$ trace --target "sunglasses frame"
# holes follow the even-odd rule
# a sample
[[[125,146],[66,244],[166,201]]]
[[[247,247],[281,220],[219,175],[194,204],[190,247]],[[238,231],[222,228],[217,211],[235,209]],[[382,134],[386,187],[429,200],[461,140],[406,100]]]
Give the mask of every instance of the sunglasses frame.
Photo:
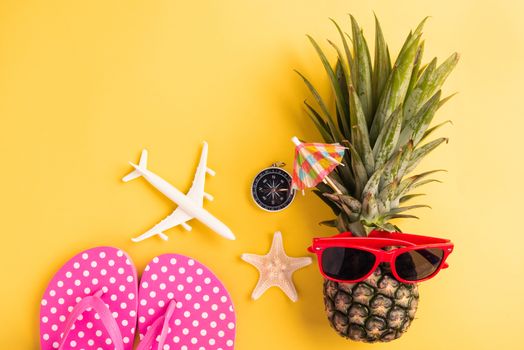
[[[411,284],[415,284],[433,278],[441,270],[448,267],[446,260],[449,255],[453,250],[454,246],[450,240],[446,239],[395,232],[390,232],[374,230],[366,237],[355,237],[349,232],[344,232],[331,237],[323,238],[314,238],[313,243],[308,249],[309,252],[316,254],[320,271],[323,276],[328,279],[333,281],[345,283],[355,283],[360,282],[368,278],[376,269],[382,263],[389,263],[393,275],[399,282]],[[373,254],[375,258],[375,263],[368,273],[359,279],[351,280],[341,280],[328,276],[324,271],[322,265],[322,256],[326,248],[332,247],[351,248],[366,251]],[[443,252],[443,256],[439,265],[432,274],[418,280],[407,280],[399,276],[396,270],[395,261],[398,256],[409,251],[419,250],[428,248],[440,248]],[[402,246],[402,247],[387,251],[380,249],[389,246]]]

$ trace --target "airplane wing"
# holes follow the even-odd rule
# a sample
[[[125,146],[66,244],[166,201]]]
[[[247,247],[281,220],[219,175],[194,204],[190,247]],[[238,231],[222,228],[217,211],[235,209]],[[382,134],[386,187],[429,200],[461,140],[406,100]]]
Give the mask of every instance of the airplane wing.
[[[199,206],[203,206],[204,193],[205,177],[207,169],[207,162],[208,146],[205,142],[202,149],[201,157],[193,181],[192,185],[190,189],[187,194],[187,198],[188,197]]]
[[[167,236],[162,232],[178,225],[183,225],[186,230],[190,230],[192,228],[188,225],[184,223],[193,218],[178,207],[176,210],[148,231],[138,237],[132,239],[135,243],[151,237],[155,235],[159,235],[162,239],[167,240]]]

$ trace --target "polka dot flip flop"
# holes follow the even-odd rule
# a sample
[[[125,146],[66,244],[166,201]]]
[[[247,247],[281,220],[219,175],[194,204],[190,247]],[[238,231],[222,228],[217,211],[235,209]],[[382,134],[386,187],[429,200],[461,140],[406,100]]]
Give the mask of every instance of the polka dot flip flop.
[[[214,274],[206,267],[200,263],[185,256],[174,254],[166,254],[154,258],[145,269],[140,282],[138,311],[139,317],[138,328],[141,341],[137,350],[161,349],[166,350],[222,350],[233,349],[234,345],[236,327],[234,310],[231,299],[226,289]]]
[[[40,316],[40,334],[42,350],[58,349],[132,350],[137,316],[137,277],[136,270],[129,256],[121,250],[110,247],[97,247],[83,252],[75,256],[64,265],[55,275],[49,284],[41,301]]]

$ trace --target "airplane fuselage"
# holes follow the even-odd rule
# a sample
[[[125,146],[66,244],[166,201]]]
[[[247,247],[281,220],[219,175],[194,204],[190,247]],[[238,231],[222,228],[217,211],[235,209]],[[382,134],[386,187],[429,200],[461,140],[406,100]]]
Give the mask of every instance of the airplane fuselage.
[[[159,176],[147,169],[134,165],[135,168],[148,182],[172,201],[181,207],[185,213],[195,218],[222,236],[229,239],[235,239],[235,237],[231,230],[223,223],[203,208],[194,203],[191,199],[168,182]]]

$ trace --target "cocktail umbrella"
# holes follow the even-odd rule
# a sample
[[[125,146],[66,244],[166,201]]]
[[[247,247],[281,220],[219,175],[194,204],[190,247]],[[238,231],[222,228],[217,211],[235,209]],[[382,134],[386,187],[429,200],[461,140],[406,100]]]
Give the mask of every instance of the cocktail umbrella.
[[[303,143],[297,137],[293,137],[292,142],[296,145],[294,166],[292,180],[292,188],[304,191],[304,189],[314,187],[322,181],[330,185],[336,193],[341,194],[341,192],[334,182],[329,178],[329,174],[339,165],[345,165],[341,162],[346,148],[338,143],[331,144],[317,143]]]

